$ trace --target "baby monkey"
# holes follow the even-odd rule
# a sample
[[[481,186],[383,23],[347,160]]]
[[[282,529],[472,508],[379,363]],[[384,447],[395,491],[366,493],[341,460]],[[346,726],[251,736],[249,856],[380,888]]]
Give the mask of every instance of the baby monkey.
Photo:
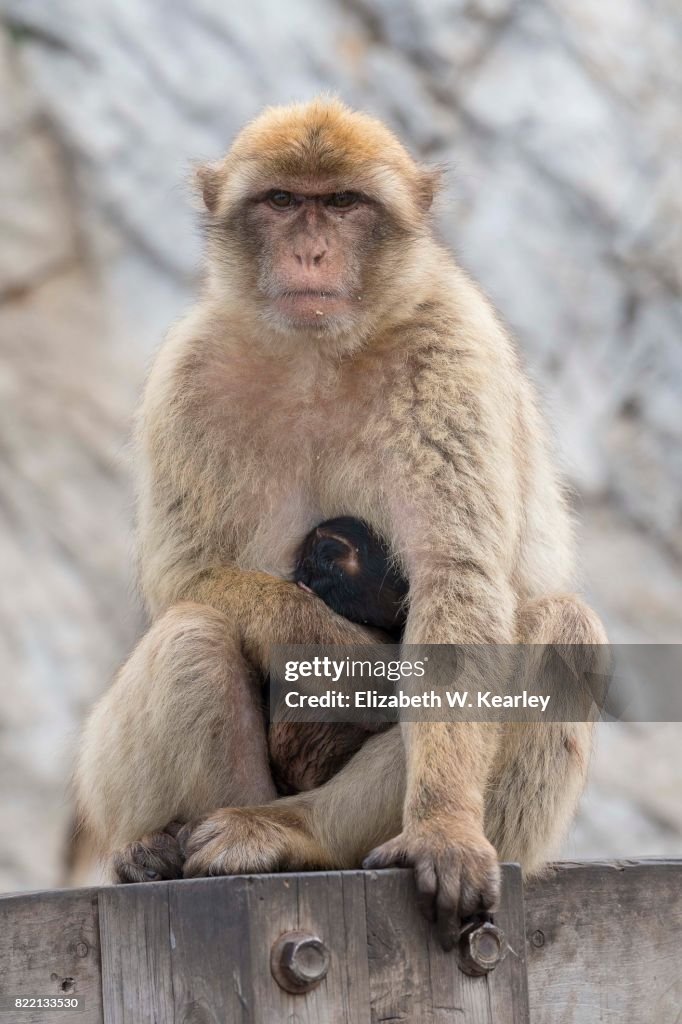
[[[407,612],[408,582],[395,565],[383,540],[365,522],[350,516],[342,516],[324,521],[307,534],[298,552],[293,577],[298,585],[320,597],[331,609],[352,622],[380,629],[396,642],[401,639]]]
[[[376,639],[400,642],[406,618],[408,582],[396,567],[383,540],[364,521],[348,516],[342,516],[321,523],[307,534],[297,553],[293,579],[302,588],[316,595],[335,612],[351,621],[375,628],[385,635]],[[317,788],[339,771],[361,747],[370,735],[387,727],[380,723],[322,722],[308,723],[286,721],[282,716],[268,728],[268,741],[271,769],[278,792],[283,795]]]

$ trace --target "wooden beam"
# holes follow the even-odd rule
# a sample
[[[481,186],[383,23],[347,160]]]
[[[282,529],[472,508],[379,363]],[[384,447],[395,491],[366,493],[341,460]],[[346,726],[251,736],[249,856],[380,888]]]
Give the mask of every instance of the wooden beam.
[[[495,919],[510,945],[505,959],[488,975],[474,978],[461,972],[456,953],[443,954],[427,922],[419,914],[410,871],[310,873],[246,876],[16,895],[0,899],[0,1024],[217,1024],[224,1021],[245,1024],[561,1024],[676,1024],[682,1021],[682,862],[624,862],[604,864],[558,864],[524,889],[517,865],[503,865],[503,903]],[[85,1002],[82,1012],[6,1010],[8,996],[55,996],[73,994]]]

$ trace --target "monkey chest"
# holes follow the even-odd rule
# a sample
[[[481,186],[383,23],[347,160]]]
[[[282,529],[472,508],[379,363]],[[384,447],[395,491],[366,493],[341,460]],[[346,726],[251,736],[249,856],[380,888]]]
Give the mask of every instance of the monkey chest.
[[[223,438],[225,445],[224,507],[223,536],[230,541],[233,557],[245,568],[257,568],[285,575],[292,569],[295,550],[307,532],[321,520],[345,513],[368,518],[371,510],[365,508],[376,485],[381,459],[372,440],[371,420],[374,403],[368,400],[351,403],[334,389],[302,388],[300,381],[291,381],[263,394],[253,388],[233,389],[226,410]]]

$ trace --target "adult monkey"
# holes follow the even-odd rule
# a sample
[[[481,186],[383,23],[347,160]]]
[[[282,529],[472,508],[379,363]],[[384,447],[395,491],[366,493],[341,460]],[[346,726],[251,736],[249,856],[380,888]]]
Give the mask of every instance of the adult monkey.
[[[389,543],[409,581],[410,602],[405,643],[603,643],[600,621],[577,597],[563,596],[571,574],[570,523],[531,391],[508,337],[485,299],[434,238],[428,214],[439,175],[418,166],[384,125],[333,100],[268,110],[243,130],[225,159],[199,171],[208,217],[208,278],[198,306],[172,331],[157,359],[144,396],[138,432],[140,568],[142,588],[154,622],[87,724],[76,778],[83,823],[114,857],[120,879],[178,875],[188,876],[312,867],[412,864],[421,893],[436,913],[443,943],[452,943],[458,917],[495,906],[499,888],[498,855],[537,869],[569,820],[585,779],[591,732],[587,723],[500,727],[471,723],[409,723],[370,738],[345,767],[322,787],[275,801],[257,686],[274,643],[359,643],[372,638],[284,577],[302,538],[318,521],[344,513],[362,519]],[[173,819],[189,822],[182,851],[165,824]],[[485,681],[472,663],[470,687]]]

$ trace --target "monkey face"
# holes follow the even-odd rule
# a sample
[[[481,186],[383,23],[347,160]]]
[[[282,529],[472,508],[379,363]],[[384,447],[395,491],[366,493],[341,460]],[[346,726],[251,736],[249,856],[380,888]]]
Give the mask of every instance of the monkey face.
[[[209,217],[209,263],[225,295],[246,314],[253,313],[279,333],[325,335],[366,334],[405,291],[400,269],[418,264],[410,248],[429,232],[427,213],[437,182],[437,172],[418,165],[385,126],[334,101],[317,101],[307,105],[267,111],[244,129],[223,161],[199,168],[198,176]]]
[[[361,318],[367,270],[380,239],[379,226],[385,222],[385,215],[380,206],[361,193],[340,189],[328,192],[317,192],[321,185],[313,184],[311,189],[300,191],[297,182],[288,187],[276,187],[253,202],[247,214],[250,232],[258,245],[258,266],[257,289],[270,320],[285,328],[319,331],[353,329]]]

